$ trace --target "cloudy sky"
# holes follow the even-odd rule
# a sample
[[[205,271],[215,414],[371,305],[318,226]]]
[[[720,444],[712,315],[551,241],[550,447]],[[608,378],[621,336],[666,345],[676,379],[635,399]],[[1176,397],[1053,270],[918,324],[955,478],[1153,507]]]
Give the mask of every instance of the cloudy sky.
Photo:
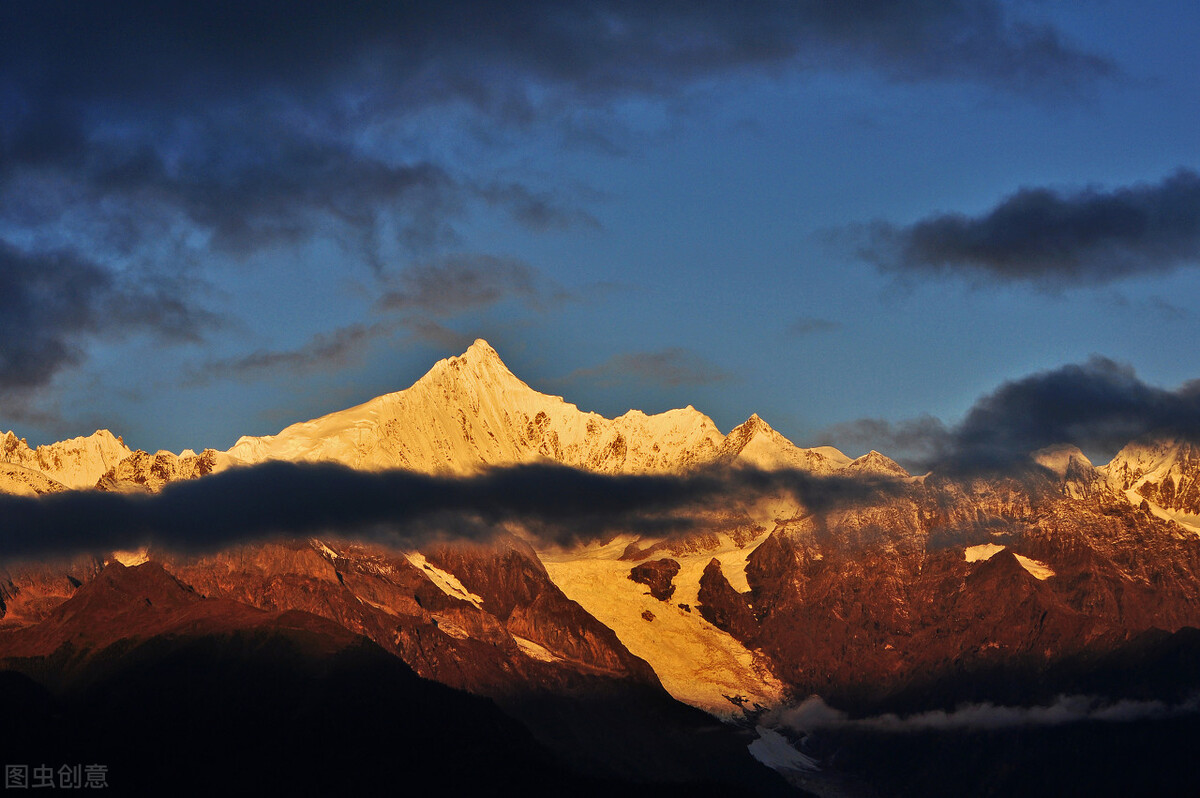
[[[197,3],[8,0],[0,5],[0,424],[38,444],[107,427],[141,449],[219,447],[410,385],[433,363],[484,336],[527,383],[607,415],[695,404],[727,431],[755,411],[798,443],[921,455],[960,444],[1033,446],[1063,436],[1107,455],[1122,435],[1198,417],[1200,256],[1200,14],[1194,3],[1111,0],[929,0],[826,2],[357,3],[349,10],[330,3],[252,1]]]

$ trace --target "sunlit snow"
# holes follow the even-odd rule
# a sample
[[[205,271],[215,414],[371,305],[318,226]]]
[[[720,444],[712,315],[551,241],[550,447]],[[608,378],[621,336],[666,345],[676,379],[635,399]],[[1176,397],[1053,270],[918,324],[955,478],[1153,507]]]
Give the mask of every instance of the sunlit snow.
[[[420,570],[438,587],[449,596],[468,602],[479,608],[483,607],[482,597],[466,589],[459,579],[451,573],[437,567],[428,562],[423,554],[417,552],[405,553],[407,560]]]
[[[663,554],[681,562],[681,572],[675,577],[676,593],[668,603],[649,596],[645,586],[627,578],[634,563],[618,559],[633,538],[623,535],[606,545],[595,545],[572,551],[543,551],[539,553],[551,578],[565,594],[614,631],[631,653],[646,660],[652,666],[666,690],[677,699],[723,717],[737,717],[743,713],[725,696],[745,698],[749,704],[776,705],[782,696],[782,686],[761,658],[703,619],[695,607],[699,577],[707,563],[715,557],[721,560],[726,574],[734,588],[745,590],[745,552],[727,541],[722,550],[680,556]],[[652,621],[642,617],[647,610],[654,616]],[[689,604],[691,611],[680,608],[679,604]]]

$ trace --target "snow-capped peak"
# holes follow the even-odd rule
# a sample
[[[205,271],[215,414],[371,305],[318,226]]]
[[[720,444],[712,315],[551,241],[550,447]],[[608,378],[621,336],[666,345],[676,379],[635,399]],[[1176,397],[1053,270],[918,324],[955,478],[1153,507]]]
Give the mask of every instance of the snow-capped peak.
[[[712,460],[723,437],[709,418],[690,407],[654,415],[632,412],[614,420],[581,410],[561,397],[539,393],[514,375],[488,343],[480,338],[460,356],[442,359],[408,389],[375,398],[359,406],[291,426],[274,436],[241,438],[228,453],[233,459],[249,463],[270,459],[303,460],[330,460],[365,469],[404,468],[429,472],[469,472],[486,466],[545,460],[605,472],[680,470]]]
[[[1101,471],[1112,489],[1125,494],[1135,505],[1147,500],[1152,510],[1163,517],[1169,517],[1200,532],[1200,447],[1190,442],[1170,437],[1147,437],[1132,442],[1123,448]]]
[[[1088,457],[1076,446],[1069,444],[1057,444],[1037,450],[1031,455],[1035,462],[1060,476],[1065,477],[1069,468],[1073,462],[1078,466],[1082,466],[1089,469],[1094,466]]]
[[[911,475],[905,469],[892,459],[874,450],[872,450],[866,454],[852,461],[846,468],[847,473],[872,475],[889,477],[906,478]]]
[[[806,449],[798,447],[755,413],[742,424],[732,430],[722,443],[720,456],[737,464],[749,465],[765,469],[800,469],[817,473],[832,473],[841,470],[851,463],[851,458],[833,447],[828,446]]]

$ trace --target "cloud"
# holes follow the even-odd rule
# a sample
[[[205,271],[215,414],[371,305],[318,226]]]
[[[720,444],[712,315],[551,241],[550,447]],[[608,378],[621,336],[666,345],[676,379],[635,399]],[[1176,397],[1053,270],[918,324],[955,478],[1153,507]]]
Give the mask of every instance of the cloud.
[[[588,380],[610,385],[631,381],[670,387],[716,384],[730,380],[731,376],[726,372],[702,359],[694,353],[679,346],[653,352],[621,353],[594,367],[577,369],[561,379],[562,383]]]
[[[332,464],[296,464],[276,461],[222,472],[191,481],[172,483],[158,495],[135,495],[74,490],[35,498],[0,494],[0,515],[4,516],[6,533],[0,541],[0,557],[23,558],[77,551],[102,551],[150,545],[179,550],[207,550],[266,537],[331,533],[368,538],[395,546],[412,546],[447,537],[485,538],[500,532],[505,524],[517,523],[546,540],[564,544],[621,530],[666,533],[691,529],[706,522],[706,509],[733,496],[790,493],[813,509],[823,509],[902,487],[888,480],[821,478],[804,472],[764,472],[751,469],[712,469],[685,475],[603,475],[549,464],[496,468],[468,477],[435,476],[404,471],[363,472]]]
[[[950,447],[950,432],[944,423],[934,417],[926,415],[915,419],[892,421],[875,418],[865,418],[831,426],[821,431],[814,440],[829,442],[846,450],[873,449],[885,453],[915,473],[923,472],[940,459]]]
[[[959,424],[950,427],[931,417],[894,423],[875,419],[860,420],[826,430],[826,436],[865,442],[876,435],[874,443],[894,444],[921,468],[992,467],[1023,460],[1033,451],[1054,444],[1071,443],[1090,453],[1111,455],[1131,440],[1150,434],[1200,440],[1200,380],[1190,381],[1173,390],[1152,386],[1139,379],[1132,367],[1095,355],[1083,364],[1070,364],[1007,382],[975,402]]]
[[[68,195],[99,194],[145,208],[165,199],[232,248],[291,233],[289,209],[326,214],[347,224],[365,225],[377,199],[414,200],[454,204],[444,185],[451,170],[426,158],[387,159],[370,146],[429,108],[466,108],[489,123],[520,129],[548,116],[570,120],[564,109],[604,106],[621,97],[674,95],[698,81],[750,72],[776,73],[781,69],[874,69],[896,80],[962,79],[1021,90],[1034,86],[1077,85],[1113,71],[1104,59],[1073,49],[1053,27],[1014,18],[998,0],[900,4],[875,0],[838,4],[768,0],[733,7],[724,3],[546,2],[503,4],[479,0],[404,3],[366,2],[339,9],[269,0],[208,3],[198,7],[133,0],[101,7],[79,0],[50,0],[0,5],[0,177],[12,202],[20,200],[19,186],[69,176]],[[546,195],[522,185],[456,177],[463,195],[503,204],[530,227],[551,229],[591,218],[555,207]],[[235,208],[252,210],[241,230]],[[364,200],[348,189],[360,184]]]
[[[292,349],[271,350],[261,349],[242,356],[207,361],[188,376],[187,385],[205,384],[215,379],[250,379],[261,378],[282,372],[300,374],[339,368],[360,358],[373,341],[391,334],[401,325],[383,322],[372,324],[354,324],[338,328],[327,333],[321,332],[315,334],[302,346]]]
[[[563,230],[575,227],[600,228],[600,223],[594,216],[579,209],[569,209],[545,192],[535,192],[519,182],[493,183],[479,189],[479,196],[490,205],[507,208],[514,219],[530,229],[538,231]]]
[[[44,387],[57,373],[81,361],[87,340],[93,337],[119,338],[143,332],[165,342],[197,341],[220,320],[193,303],[182,285],[163,280],[132,279],[71,251],[27,252],[0,238],[0,393]]]
[[[539,304],[544,297],[544,286],[550,286],[553,294],[561,293],[523,261],[483,254],[464,254],[444,257],[438,260],[409,267],[391,280],[393,286],[378,299],[376,308],[385,311],[409,311],[435,317],[446,317],[496,304],[511,298],[530,304]]]
[[[1167,274],[1182,268],[1200,265],[1200,174],[1182,169],[1157,184],[1141,184],[1109,190],[1093,188],[1070,192],[1039,188],[1023,188],[983,215],[937,214],[903,228],[880,222],[859,231],[864,238],[861,254],[881,269],[898,275],[959,276],[976,281],[1003,283],[1025,282],[1047,289],[1102,285],[1133,276]]]
[[[794,320],[788,327],[788,333],[795,336],[806,336],[821,333],[834,331],[841,328],[841,323],[818,317],[803,316]]]
[[[334,261],[384,274],[391,262],[428,256],[458,242],[456,224],[481,207],[502,213],[534,231],[598,224],[573,198],[532,182],[505,180],[487,153],[487,130],[526,137],[536,125],[568,137],[570,122],[619,117],[606,113],[630,98],[673,98],[714,79],[809,69],[870,69],[897,80],[966,80],[1023,91],[1030,85],[1076,85],[1111,71],[1107,62],[1066,45],[1054,29],[1014,17],[996,0],[921,3],[903,8],[877,0],[838,5],[774,0],[734,6],[725,3],[545,2],[506,4],[480,0],[398,3],[370,0],[335,9],[321,3],[253,0],[187,4],[132,0],[103,4],[74,0],[0,2],[0,238],[27,243],[27,256],[53,260],[61,250],[82,253],[97,264],[127,264],[156,262],[182,273],[202,255],[251,260],[257,255],[331,242],[348,256]],[[81,303],[69,314],[65,299],[49,305],[42,320],[57,313],[63,329],[8,348],[5,371],[35,384],[82,357],[86,341],[105,325]],[[149,302],[116,304],[133,328],[167,330],[173,318],[196,322],[196,311],[175,288],[143,289]],[[520,296],[520,274],[509,265],[504,290]],[[398,303],[420,297],[420,286],[399,286]],[[137,319],[138,307],[152,308],[160,319]],[[462,303],[487,301],[477,293]]]
[[[374,105],[459,100],[519,117],[529,101],[510,85],[518,78],[600,95],[633,90],[663,90],[691,80],[740,69],[765,68],[793,61],[822,66],[840,56],[838,67],[867,65],[900,79],[956,78],[1008,85],[1086,80],[1112,71],[1109,62],[1071,47],[1054,27],[1014,17],[999,0],[953,0],[941,3],[901,3],[873,0],[837,4],[762,0],[734,7],[711,0],[686,4],[631,2],[534,2],[517,5],[478,0],[403,3],[365,2],[334,10],[310,2],[300,6],[275,0],[209,3],[197,8],[133,0],[102,9],[81,0],[49,0],[39,3],[6,3],[0,13],[0,71],[23,91],[35,90],[59,108],[99,98],[119,99],[128,104],[189,103],[195,98],[254,96],[266,91],[301,96],[358,85],[360,98]],[[54,150],[57,139],[18,139],[30,151]],[[30,117],[48,117],[18,105]]]
[[[547,2],[508,4],[480,0],[398,3],[371,0],[335,10],[318,3],[251,0],[194,5],[131,0],[101,5],[80,0],[0,3],[0,236],[18,229],[58,248],[73,246],[96,257],[136,256],[167,240],[184,250],[246,257],[270,248],[330,240],[378,272],[398,254],[421,255],[457,240],[454,224],[478,205],[500,210],[535,231],[597,225],[595,217],[537,186],[498,179],[478,151],[443,144],[431,125],[450,125],[455,136],[501,128],[521,134],[542,123],[562,127],[630,97],[671,98],[704,81],[791,69],[872,69],[896,80],[968,80],[1011,89],[1083,83],[1112,71],[1108,62],[1068,46],[1054,28],[1014,17],[999,0],[901,4],[872,0],[843,4],[770,0],[734,6],[725,3]]]
[[[812,696],[798,706],[772,712],[767,721],[769,725],[784,727],[800,733],[810,733],[825,729],[850,728],[888,733],[910,733],[930,731],[989,731],[1013,728],[1055,726],[1086,721],[1116,723],[1163,719],[1194,714],[1200,710],[1200,698],[1195,697],[1173,706],[1157,700],[1146,701],[1125,699],[1110,701],[1093,696],[1061,695],[1050,705],[1025,707],[996,705],[991,703],[965,704],[952,711],[935,710],[902,717],[892,713],[862,718],[851,718],[846,713],[829,706],[819,696]]]
[[[1087,451],[1114,451],[1138,436],[1154,433],[1195,439],[1200,433],[1200,383],[1190,382],[1173,391],[1149,385],[1138,378],[1132,367],[1096,355],[1084,363],[1068,365],[1002,384],[996,391],[976,401],[961,423],[953,429],[952,454],[969,457],[1003,459],[1057,443],[1072,443]]]

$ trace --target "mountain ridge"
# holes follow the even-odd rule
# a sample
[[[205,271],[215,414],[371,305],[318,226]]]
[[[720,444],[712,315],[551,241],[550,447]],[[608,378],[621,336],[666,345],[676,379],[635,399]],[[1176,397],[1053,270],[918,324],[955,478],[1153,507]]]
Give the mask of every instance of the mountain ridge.
[[[796,447],[755,416],[736,429],[749,433],[744,441],[722,434],[710,418],[690,405],[650,415],[634,408],[612,419],[580,409],[562,397],[538,392],[515,376],[487,342],[479,338],[461,355],[440,360],[409,388],[374,398],[362,404],[290,426],[275,435],[241,438],[226,452],[232,460],[250,464],[268,459],[333,460],[358,468],[374,469],[400,467],[436,473],[469,473],[484,467],[546,460],[603,473],[677,472],[725,459],[736,460],[750,444],[765,437],[771,440],[761,448],[774,448],[770,455],[755,456],[811,469],[828,460],[842,466],[851,460],[830,447],[810,451]]]

